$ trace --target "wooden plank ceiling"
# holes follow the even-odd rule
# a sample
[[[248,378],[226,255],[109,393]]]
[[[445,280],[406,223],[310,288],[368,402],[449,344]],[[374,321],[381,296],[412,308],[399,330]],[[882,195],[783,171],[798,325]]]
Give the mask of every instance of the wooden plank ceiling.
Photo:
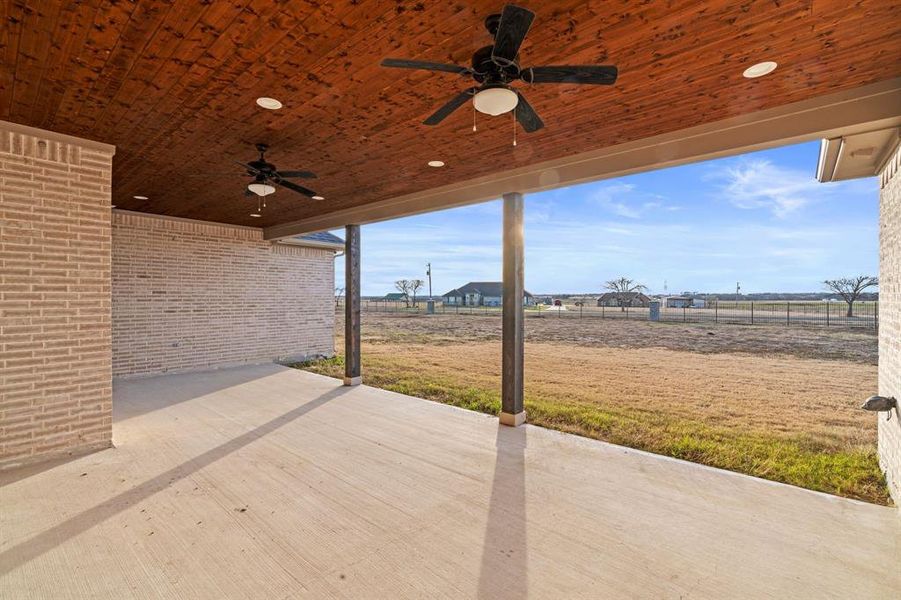
[[[518,0],[538,14],[520,54],[522,66],[549,64],[617,64],[621,77],[615,86],[535,85],[525,92],[547,127],[533,134],[518,133],[519,145],[512,147],[513,115],[479,116],[479,131],[472,132],[473,111],[467,104],[436,128],[421,125],[423,119],[471,81],[455,75],[380,68],[382,57],[405,57],[467,65],[474,50],[491,43],[482,19],[504,6],[498,0],[454,0],[449,2],[254,0],[4,0],[4,24],[0,34],[0,119],[116,144],[112,202],[120,208],[254,226],[269,226],[772,107],[901,75],[901,40],[897,0],[651,1]],[[233,161],[254,159],[258,140],[272,146],[268,158],[280,168],[313,170],[320,178],[304,182],[327,198],[317,203],[283,189],[269,197],[262,219],[248,216],[256,202],[243,196],[245,177]],[[758,80],[743,79],[744,68],[762,60],[776,60],[778,71]],[[270,112],[254,104],[258,96],[276,97],[286,106]],[[432,158],[448,163],[442,170],[425,166]]]

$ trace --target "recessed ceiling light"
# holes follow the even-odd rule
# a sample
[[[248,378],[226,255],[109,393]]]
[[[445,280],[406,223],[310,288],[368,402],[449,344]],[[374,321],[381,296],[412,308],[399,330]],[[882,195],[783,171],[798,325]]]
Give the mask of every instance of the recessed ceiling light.
[[[146,196],[140,195],[134,195],[133,198],[139,200],[146,200],[150,199]]]
[[[438,160],[432,160],[427,163],[429,167],[439,168],[445,166],[445,162]]]
[[[757,78],[768,74],[774,71],[777,67],[777,63],[772,61],[767,61],[758,63],[751,66],[744,70],[743,75],[746,78]]]
[[[250,213],[250,217],[258,218],[262,216],[261,215],[260,213]]]
[[[315,196],[310,197],[314,200],[320,201],[326,199],[322,196],[318,195],[313,195]]]
[[[282,108],[283,104],[279,101],[273,98],[267,97],[261,97],[257,98],[256,102],[260,107],[271,110],[277,110]]]

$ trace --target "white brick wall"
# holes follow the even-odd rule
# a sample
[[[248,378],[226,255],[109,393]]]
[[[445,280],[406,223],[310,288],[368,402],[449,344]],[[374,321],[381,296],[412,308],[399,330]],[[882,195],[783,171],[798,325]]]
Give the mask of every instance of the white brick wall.
[[[113,211],[113,375],[118,376],[194,370],[320,354],[333,355],[334,299],[334,254],[331,250],[275,244],[262,240],[262,230],[119,211]]]
[[[0,122],[0,469],[42,459],[110,446],[111,440],[110,205],[112,147]]]
[[[897,148],[880,175],[880,326],[879,335],[879,394],[885,396],[893,396],[901,402],[901,148]],[[890,421],[884,413],[878,416],[878,440],[880,464],[885,473],[891,494],[896,504],[901,506],[901,411],[895,410]]]

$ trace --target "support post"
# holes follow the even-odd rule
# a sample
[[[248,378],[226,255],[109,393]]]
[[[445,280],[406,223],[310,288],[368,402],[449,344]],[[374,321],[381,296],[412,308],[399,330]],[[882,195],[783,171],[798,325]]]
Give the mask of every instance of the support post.
[[[524,242],[523,219],[523,197],[521,193],[508,193],[503,196],[504,203],[503,216],[503,293],[502,336],[502,404],[500,418],[502,424],[515,427],[524,423],[526,418],[523,401],[524,329]]]
[[[360,338],[361,330],[360,247],[360,225],[346,225],[345,252],[345,370],[344,385],[349,386],[362,384],[361,367]]]

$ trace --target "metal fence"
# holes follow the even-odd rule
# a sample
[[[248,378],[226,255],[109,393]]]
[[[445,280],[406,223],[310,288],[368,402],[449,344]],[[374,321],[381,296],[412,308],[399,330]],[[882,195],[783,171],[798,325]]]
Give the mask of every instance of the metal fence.
[[[847,316],[847,305],[843,302],[757,301],[710,301],[703,307],[660,307],[659,320],[667,322],[706,323],[831,327],[842,327],[878,329],[878,302],[855,302],[852,316]],[[529,318],[611,319],[650,320],[649,307],[604,307],[564,304],[560,306],[541,305],[526,307],[525,314]],[[427,313],[427,303],[419,299],[416,304],[393,300],[363,299],[360,308],[365,312],[398,313]],[[435,302],[435,314],[487,316],[499,316],[503,310],[498,306],[456,306]],[[336,309],[343,309],[343,297],[336,300]]]

